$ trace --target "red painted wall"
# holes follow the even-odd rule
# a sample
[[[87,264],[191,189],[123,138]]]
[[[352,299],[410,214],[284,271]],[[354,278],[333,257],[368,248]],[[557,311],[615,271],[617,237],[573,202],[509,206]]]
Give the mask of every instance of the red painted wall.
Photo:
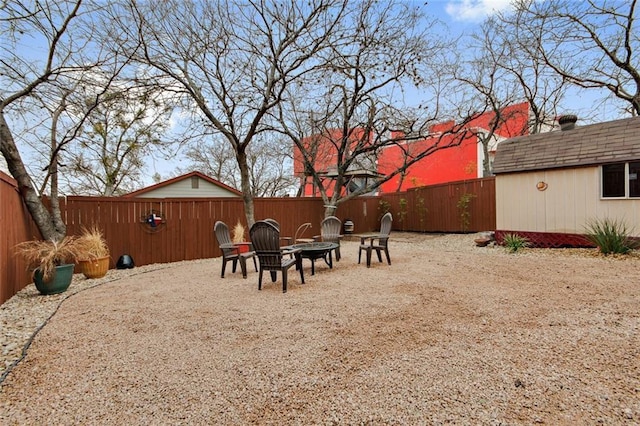
[[[378,172],[387,175],[401,167],[405,157],[404,150],[415,153],[421,152],[436,144],[440,147],[448,147],[436,151],[408,168],[403,177],[399,175],[393,178],[381,186],[381,192],[388,193],[405,190],[416,187],[476,178],[482,177],[481,162],[479,141],[474,132],[480,129],[489,129],[491,121],[495,118],[495,113],[485,113],[470,121],[464,128],[471,130],[470,134],[460,141],[456,135],[447,135],[440,136],[436,134],[450,129],[454,126],[453,122],[442,123],[431,127],[430,132],[434,133],[434,137],[409,143],[402,146],[390,146],[384,150],[378,161]],[[528,103],[523,103],[504,108],[501,116],[504,123],[496,129],[496,134],[504,138],[519,136],[527,133],[528,116]]]
[[[445,135],[439,141],[435,138],[412,142],[402,147],[395,146],[384,149],[378,161],[378,172],[385,176],[398,169],[403,163],[405,154],[402,149],[408,149],[416,153],[423,151],[438,142],[439,146],[459,145],[437,151],[408,168],[404,177],[397,175],[382,185],[380,190],[384,193],[389,193],[406,190],[411,188],[440,183],[477,178],[477,139],[476,135],[470,135],[460,142],[458,137],[454,135]]]
[[[482,177],[477,167],[482,167],[479,157],[480,147],[475,131],[489,128],[491,121],[495,119],[495,113],[485,113],[475,118],[464,126],[471,131],[460,141],[459,136],[447,135],[440,137],[439,133],[449,131],[455,124],[452,120],[431,126],[430,132],[435,136],[422,140],[410,142],[400,146],[390,146],[382,150],[378,162],[378,172],[386,175],[398,169],[403,163],[405,155],[403,149],[415,153],[421,152],[437,143],[440,146],[457,145],[434,152],[407,169],[404,177],[396,176],[381,186],[381,192],[386,193],[406,190],[410,188],[441,183],[451,182]],[[331,141],[339,141],[342,137],[342,130],[334,129],[324,134],[303,139],[303,144],[309,148],[314,146],[317,151],[314,167],[318,171],[328,171],[337,164],[336,144]],[[502,124],[497,128],[496,134],[504,138],[508,138],[527,134],[529,113],[528,103],[522,103],[507,107],[502,110]],[[294,175],[303,178],[304,167],[300,151],[294,147]],[[363,129],[354,129],[348,137],[352,146],[365,137]],[[304,196],[312,196],[320,194],[313,190],[312,179],[307,177],[304,189]],[[328,185],[332,179],[326,179]],[[332,195],[330,189],[327,194]]]

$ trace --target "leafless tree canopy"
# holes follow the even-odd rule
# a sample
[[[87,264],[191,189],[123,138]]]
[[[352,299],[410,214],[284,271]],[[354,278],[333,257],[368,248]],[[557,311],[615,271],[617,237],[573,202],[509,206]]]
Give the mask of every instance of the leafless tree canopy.
[[[302,154],[305,173],[313,179],[329,207],[371,190],[436,151],[456,145],[456,139],[441,139],[417,153],[405,141],[424,138],[431,124],[454,118],[459,125],[448,130],[457,134],[466,121],[484,111],[498,111],[510,102],[527,100],[533,114],[530,131],[538,132],[554,118],[568,85],[607,92],[633,114],[640,112],[640,75],[637,68],[640,39],[634,25],[636,1],[517,0],[514,9],[486,22],[474,41],[461,48],[452,40],[443,40],[422,3],[401,0],[217,1],[67,0],[5,1],[0,14],[0,150],[43,237],[58,239],[66,233],[57,202],[59,182],[73,181],[77,188],[104,188],[103,194],[116,193],[127,178],[139,172],[145,147],[162,147],[168,138],[161,118],[168,108],[176,108],[182,119],[178,126],[189,136],[207,135],[189,155],[192,161],[242,190],[248,224],[254,221],[253,196],[278,195],[289,183],[283,165],[293,143]],[[391,145],[404,151],[403,164],[375,184],[345,193],[352,170],[372,168],[380,151]],[[167,102],[158,108],[148,105],[132,112],[124,98],[110,106],[113,93],[121,91],[123,82],[131,93],[162,93]],[[335,174],[333,191],[328,191],[320,172],[326,169],[329,154]],[[51,209],[46,208],[39,196],[47,194],[52,198]],[[40,153],[25,162],[25,147]],[[80,102],[76,99],[79,93],[89,94]],[[73,174],[84,170],[86,179]],[[470,46],[477,54],[467,55]]]
[[[625,102],[626,110],[637,116],[640,111],[640,74],[638,66],[639,62],[640,34],[635,25],[636,0],[581,1],[559,0],[544,1],[520,0],[516,2],[516,12],[501,15],[501,19],[509,28],[511,37],[518,41],[521,51],[550,68],[564,80],[584,88],[605,90],[613,96]]]
[[[65,179],[72,194],[85,194],[111,196],[132,191],[136,188],[140,180],[145,157],[154,155],[155,150],[164,150],[170,144],[162,138],[169,126],[168,122],[172,106],[163,98],[162,93],[144,88],[138,88],[128,85],[119,89],[115,87],[103,95],[99,104],[91,111],[84,124],[83,131],[77,135],[75,144],[71,144],[62,156],[66,166]],[[85,95],[76,97],[77,106],[81,108],[83,104],[92,101]]]
[[[272,2],[212,1],[189,2],[170,0],[157,3],[129,1],[123,8],[129,11],[121,25],[130,27],[129,36],[137,40],[122,46],[131,53],[139,42],[143,47],[135,57],[141,64],[149,66],[151,75],[160,80],[169,81],[168,90],[174,90],[184,101],[185,107],[199,110],[200,124],[208,127],[220,134],[233,148],[239,169],[248,223],[254,222],[251,183],[247,149],[254,137],[273,128],[269,114],[279,103],[287,87],[302,78],[317,66],[322,53],[328,49],[330,38],[334,33],[333,28],[342,16],[347,1],[325,0]]]
[[[452,42],[434,36],[431,26],[435,22],[427,23],[423,11],[412,3],[360,1],[352,4],[339,26],[324,65],[313,73],[313,78],[305,79],[290,87],[279,106],[277,119],[283,133],[291,139],[301,153],[306,174],[312,177],[328,208],[325,214],[331,214],[338,204],[356,196],[371,191],[429,154],[445,147],[436,145],[429,150],[417,153],[406,150],[405,164],[394,172],[373,183],[345,193],[342,189],[349,184],[349,172],[359,169],[374,170],[376,158],[382,149],[389,146],[402,146],[406,140],[425,138],[429,125],[451,113],[443,108],[442,95],[452,81],[446,73],[446,63],[441,62]],[[410,92],[429,92],[431,100],[417,107],[411,106],[403,100],[415,94]],[[329,184],[319,175],[329,160],[335,177]]]
[[[4,2],[0,18],[0,39],[4,40],[0,45],[0,149],[7,163],[9,170],[17,182],[28,209],[44,238],[59,240],[66,234],[66,227],[61,217],[58,203],[58,178],[60,153],[74,140],[87,114],[71,117],[67,109],[69,95],[76,87],[95,84],[95,74],[106,75],[93,101],[84,112],[88,111],[97,104],[101,92],[105,91],[125,62],[95,40],[96,27],[105,27],[98,17],[100,6],[86,1],[64,1],[14,2]],[[46,135],[39,150],[42,155],[38,167],[44,172],[42,189],[38,192],[31,177],[35,174],[28,171],[18,147],[24,141],[15,139],[5,117],[23,114],[39,117],[39,127],[34,132],[20,131],[17,136]],[[51,200],[51,209],[46,208],[39,196],[48,181]],[[34,105],[40,107],[42,114],[37,115]],[[31,139],[28,144],[35,147],[38,142]]]
[[[295,189],[295,180],[291,172],[291,145],[273,137],[257,137],[248,147],[247,154],[252,192],[253,197],[276,197],[291,194]],[[201,138],[196,142],[192,143],[185,152],[185,156],[189,161],[188,166],[180,170],[180,174],[193,170],[198,170],[234,188],[241,188],[239,168],[232,148],[226,140],[220,139],[203,143]]]

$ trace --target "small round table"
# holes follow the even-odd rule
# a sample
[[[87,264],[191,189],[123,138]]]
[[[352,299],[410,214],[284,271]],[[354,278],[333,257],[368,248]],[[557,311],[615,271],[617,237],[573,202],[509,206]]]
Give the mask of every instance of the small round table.
[[[312,243],[295,244],[289,247],[300,249],[300,256],[311,260],[311,274],[314,275],[315,271],[315,260],[322,258],[329,267],[332,268],[332,251],[338,248],[338,244],[331,242],[310,242]]]

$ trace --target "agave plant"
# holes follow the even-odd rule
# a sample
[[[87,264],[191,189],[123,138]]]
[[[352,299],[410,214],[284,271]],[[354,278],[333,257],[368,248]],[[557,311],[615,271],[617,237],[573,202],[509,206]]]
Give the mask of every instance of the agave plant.
[[[638,241],[630,237],[631,232],[623,221],[608,218],[602,219],[593,219],[586,227],[586,238],[593,244],[597,246],[602,254],[606,255],[614,253],[617,254],[625,254],[639,247]]]
[[[529,240],[525,237],[519,235],[515,233],[508,233],[503,236],[503,243],[509,252],[515,253],[519,250],[530,246]]]

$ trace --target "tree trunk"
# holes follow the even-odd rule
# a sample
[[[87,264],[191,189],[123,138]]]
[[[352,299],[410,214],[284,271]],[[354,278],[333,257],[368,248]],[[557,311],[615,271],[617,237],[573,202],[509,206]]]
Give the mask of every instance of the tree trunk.
[[[335,214],[337,207],[336,205],[326,205],[324,206],[325,208],[324,217],[326,218],[330,216],[335,216]]]
[[[246,220],[249,228],[255,223],[254,210],[253,195],[251,190],[249,172],[246,154],[242,149],[238,149],[236,156],[240,170],[241,180],[241,189],[243,194],[242,198],[244,203]]]
[[[0,149],[7,163],[8,168],[11,174],[17,182],[19,191],[32,218],[36,224],[40,232],[43,239],[61,240],[66,234],[66,227],[61,221],[58,223],[47,209],[33,186],[16,146],[8,125],[5,119],[3,111],[0,110]],[[51,206],[57,206],[57,198]],[[60,217],[58,205],[58,216]]]

